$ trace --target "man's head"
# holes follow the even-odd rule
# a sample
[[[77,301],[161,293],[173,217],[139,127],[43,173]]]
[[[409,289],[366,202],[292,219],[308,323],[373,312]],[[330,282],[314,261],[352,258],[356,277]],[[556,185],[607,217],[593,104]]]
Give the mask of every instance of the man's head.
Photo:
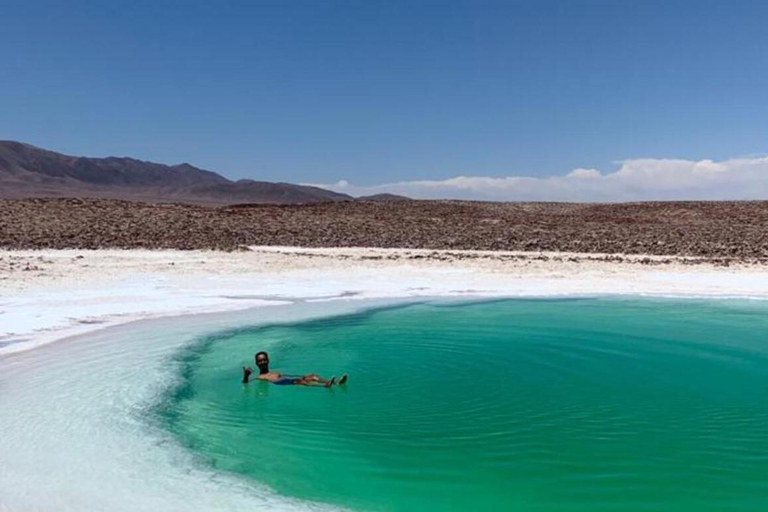
[[[269,372],[269,358],[267,352],[262,351],[255,353],[255,363],[259,370],[260,374],[264,374]]]

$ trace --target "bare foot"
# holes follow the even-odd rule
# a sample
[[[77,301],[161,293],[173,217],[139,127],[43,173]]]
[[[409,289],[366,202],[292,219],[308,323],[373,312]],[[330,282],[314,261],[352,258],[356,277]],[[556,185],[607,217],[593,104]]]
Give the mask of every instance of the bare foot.
[[[348,379],[348,375],[345,373],[344,373],[339,380],[338,384],[341,385],[347,384],[346,383]]]
[[[333,376],[330,381],[329,381],[325,383],[325,387],[329,388],[335,384],[335,376]]]

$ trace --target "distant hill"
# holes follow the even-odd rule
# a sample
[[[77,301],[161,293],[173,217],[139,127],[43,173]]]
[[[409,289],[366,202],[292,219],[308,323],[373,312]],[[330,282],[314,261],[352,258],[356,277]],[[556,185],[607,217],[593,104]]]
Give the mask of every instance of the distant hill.
[[[352,200],[351,196],[311,186],[244,180],[232,181],[214,172],[200,169],[186,163],[172,166],[123,157],[94,158],[69,156],[15,141],[0,141],[0,199],[12,199],[50,197],[77,197],[112,198],[151,202],[172,202],[217,205],[238,203],[291,204]]]
[[[361,196],[357,198],[357,200],[364,201],[394,201],[411,200],[411,198],[404,196],[394,194],[386,193],[377,194],[366,196]]]

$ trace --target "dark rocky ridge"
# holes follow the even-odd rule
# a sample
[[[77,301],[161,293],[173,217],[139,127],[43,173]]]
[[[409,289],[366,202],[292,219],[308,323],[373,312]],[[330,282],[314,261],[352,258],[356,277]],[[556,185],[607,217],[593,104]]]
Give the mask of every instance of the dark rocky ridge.
[[[172,166],[128,158],[93,158],[69,156],[13,141],[0,141],[0,198],[12,199],[48,197],[74,197],[114,198],[153,202],[178,202],[211,205],[221,205],[246,202],[251,203],[294,204],[354,199],[352,197],[316,187],[248,180],[232,181],[216,173],[200,169],[186,163]]]
[[[215,208],[187,205],[154,205],[116,200],[33,199],[0,201],[0,247],[11,249],[69,248],[156,248],[233,250],[245,245],[277,245],[315,247],[371,247],[540,251],[693,256],[729,261],[768,260],[768,202],[660,202],[613,204],[497,203],[450,201],[367,201],[318,203],[298,206],[254,205]]]

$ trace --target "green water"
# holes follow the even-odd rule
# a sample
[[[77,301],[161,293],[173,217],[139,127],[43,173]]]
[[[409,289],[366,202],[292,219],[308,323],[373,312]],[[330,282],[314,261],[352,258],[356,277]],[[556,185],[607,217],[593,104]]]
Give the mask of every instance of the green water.
[[[317,321],[236,332],[207,340],[181,355],[185,383],[164,404],[162,419],[180,439],[218,469],[248,476],[286,495],[364,510],[399,511],[768,511],[768,306],[758,302],[589,299],[584,300],[511,300],[466,304],[421,304]],[[349,386],[329,390],[240,383],[240,364],[252,361],[254,351],[269,349],[273,368],[288,373],[315,372],[326,375],[350,372]]]

